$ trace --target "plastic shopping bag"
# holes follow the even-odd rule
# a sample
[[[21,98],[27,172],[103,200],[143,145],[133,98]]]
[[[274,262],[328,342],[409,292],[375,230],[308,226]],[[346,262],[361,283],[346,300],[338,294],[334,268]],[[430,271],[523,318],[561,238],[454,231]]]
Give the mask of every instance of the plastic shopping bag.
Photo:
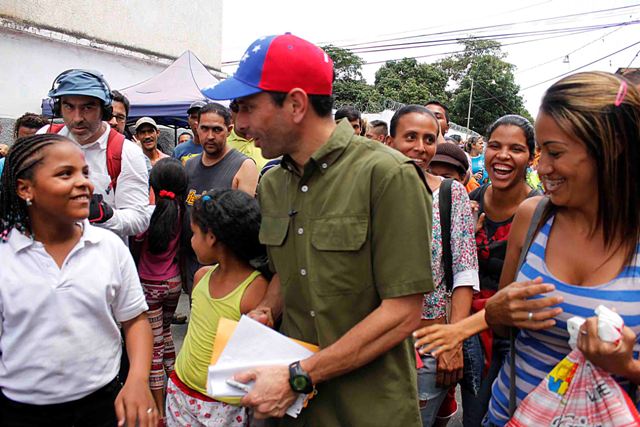
[[[605,426],[619,427],[640,425],[640,415],[628,395],[608,373],[594,366],[586,360],[581,352],[576,349],[563,359],[521,403],[508,425],[515,427],[546,426],[560,427]]]
[[[607,372],[591,364],[584,356],[580,350],[575,349],[556,366],[543,380],[521,403],[507,426],[519,427],[542,426],[565,427],[606,427],[640,426],[640,416],[634,404],[627,394]],[[603,341],[616,342],[619,338],[623,325],[622,318],[605,307],[601,306],[597,308],[599,336]],[[585,321],[577,316],[568,320],[569,342],[573,348],[576,342],[580,326]]]

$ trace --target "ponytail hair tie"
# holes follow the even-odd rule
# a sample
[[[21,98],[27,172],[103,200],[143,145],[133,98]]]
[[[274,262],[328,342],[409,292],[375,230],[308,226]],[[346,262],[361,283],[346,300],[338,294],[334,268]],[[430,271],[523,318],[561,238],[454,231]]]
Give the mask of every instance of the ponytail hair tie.
[[[175,193],[170,191],[162,190],[160,190],[159,195],[159,197],[163,198],[167,198],[173,200],[175,199]]]
[[[614,105],[618,107],[622,104],[627,93],[628,87],[627,83],[625,80],[621,80],[621,81]]]

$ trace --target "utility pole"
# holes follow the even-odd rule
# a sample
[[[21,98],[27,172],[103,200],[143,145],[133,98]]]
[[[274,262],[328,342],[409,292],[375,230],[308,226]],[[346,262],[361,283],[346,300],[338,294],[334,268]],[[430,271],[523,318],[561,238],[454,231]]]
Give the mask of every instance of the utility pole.
[[[472,102],[473,94],[474,81],[472,77],[471,79],[471,86],[470,93],[469,104],[467,120],[467,129],[470,129],[470,118]]]

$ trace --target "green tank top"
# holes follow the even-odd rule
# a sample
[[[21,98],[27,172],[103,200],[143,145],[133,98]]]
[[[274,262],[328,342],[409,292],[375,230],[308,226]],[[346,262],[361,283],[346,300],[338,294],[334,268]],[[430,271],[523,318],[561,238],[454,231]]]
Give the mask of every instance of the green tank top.
[[[209,292],[209,282],[212,273],[217,269],[218,265],[215,265],[205,274],[195,287],[192,294],[191,316],[189,321],[187,333],[175,364],[176,373],[182,382],[192,389],[206,395],[206,380],[219,320],[221,317],[237,321],[241,318],[240,306],[242,298],[248,286],[260,275],[260,271],[254,271],[232,291],[222,298],[212,298]]]

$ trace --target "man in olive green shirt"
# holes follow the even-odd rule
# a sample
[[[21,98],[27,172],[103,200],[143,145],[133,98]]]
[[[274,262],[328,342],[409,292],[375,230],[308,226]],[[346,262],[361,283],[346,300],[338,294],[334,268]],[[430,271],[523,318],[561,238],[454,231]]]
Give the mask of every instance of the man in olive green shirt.
[[[321,351],[306,359],[287,366],[264,367],[236,375],[237,381],[256,383],[241,403],[254,408],[256,417],[282,417],[299,392],[308,392],[315,386],[317,393],[296,419],[287,416],[279,422],[284,425],[337,426],[421,426],[417,395],[415,355],[409,334],[419,326],[423,293],[433,290],[430,263],[431,200],[418,169],[407,158],[380,144],[355,135],[346,120],[337,125],[331,120],[333,64],[321,48],[289,34],[258,39],[247,50],[235,75],[204,94],[213,99],[236,98],[240,107],[237,120],[268,159],[283,155],[282,165],[264,174],[258,191],[263,216],[259,239],[267,245],[272,269],[276,272],[267,295],[252,315],[282,316],[281,332],[288,336],[320,345]]]

